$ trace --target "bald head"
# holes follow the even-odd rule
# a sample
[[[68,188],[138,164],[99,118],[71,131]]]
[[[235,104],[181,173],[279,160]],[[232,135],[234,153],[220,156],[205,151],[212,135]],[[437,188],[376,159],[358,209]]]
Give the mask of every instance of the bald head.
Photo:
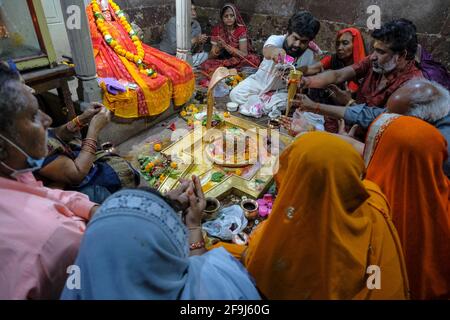
[[[424,79],[414,79],[406,83],[392,94],[387,103],[388,112],[417,117],[428,122],[434,122],[443,118],[450,112],[450,93],[444,87],[437,83]]]

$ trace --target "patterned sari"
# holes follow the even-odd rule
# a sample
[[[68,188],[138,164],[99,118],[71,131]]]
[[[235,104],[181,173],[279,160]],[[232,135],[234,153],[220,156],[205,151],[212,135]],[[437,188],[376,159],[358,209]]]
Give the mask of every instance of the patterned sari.
[[[170,105],[171,98],[173,98],[175,106],[181,106],[189,100],[194,92],[195,80],[192,68],[185,62],[144,44],[145,57],[143,62],[158,73],[158,76],[154,79],[140,73],[136,64],[118,55],[114,51],[106,42],[96,25],[91,3],[87,8],[87,15],[89,22],[98,76],[102,78],[113,78],[137,84],[138,88],[134,91],[130,90],[122,94],[114,95],[107,92],[106,88],[102,86],[104,93],[104,104],[119,117],[126,118],[133,118],[158,115],[165,111]],[[133,54],[137,54],[135,46],[110,5],[111,21],[104,21],[109,33],[120,45]]]
[[[443,170],[443,163],[447,157],[446,141],[436,128],[427,123],[416,118],[389,114],[383,114],[375,120],[369,129],[364,156],[367,167],[367,178],[378,184],[390,203],[393,221],[398,231],[404,252],[408,272],[412,299],[450,299],[450,212],[449,208],[450,184]]]
[[[246,66],[249,66],[257,69],[261,61],[259,57],[255,54],[250,41],[247,28],[242,17],[236,7],[232,4],[225,4],[221,11],[221,16],[227,8],[231,8],[234,12],[236,20],[236,28],[230,33],[222,22],[213,28],[211,34],[211,42],[213,45],[217,45],[218,41],[221,40],[231,47],[239,50],[239,44],[246,41],[247,45],[248,55],[245,57],[233,56],[227,51],[224,48],[217,59],[210,59],[206,61],[201,65],[201,69],[211,74],[219,67],[223,67],[240,69]]]

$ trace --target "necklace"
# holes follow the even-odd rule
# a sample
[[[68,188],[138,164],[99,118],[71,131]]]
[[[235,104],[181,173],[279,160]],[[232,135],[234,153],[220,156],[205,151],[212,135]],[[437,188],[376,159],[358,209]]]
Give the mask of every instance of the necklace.
[[[137,55],[127,50],[118,43],[118,41],[111,36],[105,23],[105,19],[103,15],[97,0],[92,0],[92,8],[94,15],[97,28],[102,34],[106,42],[115,52],[117,54],[136,64],[142,74],[144,74],[154,79],[159,75],[151,68],[147,68],[143,61],[145,53],[142,43],[136,33],[127,20],[125,14],[115,2],[111,0],[108,1],[114,11],[124,29],[126,30],[136,49]]]

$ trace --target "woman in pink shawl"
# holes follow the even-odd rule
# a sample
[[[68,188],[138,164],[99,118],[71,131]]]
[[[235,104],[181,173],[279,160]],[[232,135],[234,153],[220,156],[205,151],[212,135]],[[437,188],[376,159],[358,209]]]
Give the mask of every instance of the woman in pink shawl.
[[[260,63],[260,59],[254,52],[251,46],[251,42],[248,36],[247,28],[239,12],[233,4],[225,4],[221,11],[220,15],[222,21],[212,29],[211,40],[212,48],[209,56],[209,60],[205,61],[200,67],[208,73],[213,73],[219,67],[223,66],[229,68],[241,69],[242,67],[247,66],[258,68]]]

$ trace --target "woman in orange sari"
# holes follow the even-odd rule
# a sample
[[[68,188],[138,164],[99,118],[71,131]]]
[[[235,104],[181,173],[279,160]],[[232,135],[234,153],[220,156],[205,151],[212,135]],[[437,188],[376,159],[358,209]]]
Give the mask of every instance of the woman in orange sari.
[[[102,78],[111,78],[137,84],[137,88],[118,95],[109,94],[104,85],[104,104],[114,112],[117,117],[132,118],[157,115],[165,111],[169,106],[172,97],[176,106],[181,106],[189,100],[194,92],[195,80],[192,68],[185,62],[142,43],[126,20],[124,13],[112,0],[93,0],[87,8],[87,13],[94,50],[98,76]]]
[[[302,135],[284,151],[280,158],[280,168],[275,177],[278,193],[271,215],[251,236],[248,248],[242,260],[256,281],[256,285],[268,299],[408,299],[408,288],[406,271],[398,237],[389,215],[389,209],[385,197],[374,183],[362,179],[365,172],[364,162],[361,157],[350,144],[330,134],[322,132],[315,132]],[[371,276],[373,265],[381,269],[381,289],[369,289],[373,283]],[[224,245],[226,249],[237,256],[245,247],[233,245]]]
[[[411,298],[416,299],[450,299],[450,221],[449,204],[450,188],[449,181],[443,171],[442,164],[447,156],[446,140],[433,126],[416,118],[409,117],[392,114],[383,114],[370,127],[366,143],[364,156],[367,166],[367,178],[377,183],[385,194],[391,206],[393,221],[398,231],[404,252],[411,290]]]

